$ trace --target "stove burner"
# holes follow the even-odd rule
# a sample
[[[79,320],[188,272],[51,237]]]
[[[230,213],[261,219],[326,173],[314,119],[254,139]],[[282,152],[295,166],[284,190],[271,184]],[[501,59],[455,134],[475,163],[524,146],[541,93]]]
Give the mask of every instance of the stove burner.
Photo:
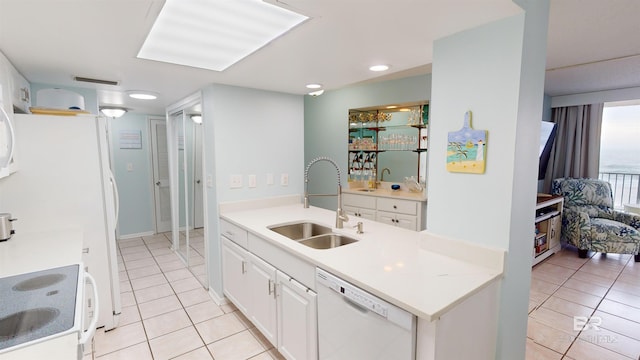
[[[57,283],[65,279],[67,275],[61,274],[49,274],[45,275],[39,276],[22,281],[12,287],[13,290],[18,291],[28,291],[40,289]]]
[[[0,319],[0,341],[4,341],[30,333],[43,327],[50,323],[58,317],[60,313],[59,309],[51,308],[36,308],[12,314],[4,318]]]

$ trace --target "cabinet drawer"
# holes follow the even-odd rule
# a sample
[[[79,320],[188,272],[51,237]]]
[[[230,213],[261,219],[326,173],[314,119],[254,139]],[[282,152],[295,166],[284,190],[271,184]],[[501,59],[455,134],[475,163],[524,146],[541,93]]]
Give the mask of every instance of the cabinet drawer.
[[[377,204],[377,210],[413,215],[417,215],[417,209],[418,203],[414,201],[385,198],[379,198]]]
[[[247,231],[227,221],[220,219],[220,233],[227,238],[232,241],[246,249],[248,246],[248,236]]]
[[[372,196],[357,195],[351,194],[343,194],[343,205],[356,207],[361,208],[376,209],[376,198]]]

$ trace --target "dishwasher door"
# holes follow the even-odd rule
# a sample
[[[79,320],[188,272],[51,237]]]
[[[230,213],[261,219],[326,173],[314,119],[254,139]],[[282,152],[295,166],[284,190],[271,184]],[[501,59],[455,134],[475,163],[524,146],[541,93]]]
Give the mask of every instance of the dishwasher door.
[[[316,276],[317,283],[319,359],[341,360],[378,359],[411,360],[415,358],[416,319],[414,315],[380,299],[321,269],[317,269]]]

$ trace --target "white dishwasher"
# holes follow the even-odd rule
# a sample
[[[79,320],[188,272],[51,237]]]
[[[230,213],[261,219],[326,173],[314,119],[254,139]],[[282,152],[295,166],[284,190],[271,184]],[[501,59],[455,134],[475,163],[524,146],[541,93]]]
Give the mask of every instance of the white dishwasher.
[[[414,315],[371,294],[317,267],[316,275],[317,285],[319,359],[346,359],[350,360],[389,359],[399,360],[404,359],[411,360],[415,358],[416,319]]]

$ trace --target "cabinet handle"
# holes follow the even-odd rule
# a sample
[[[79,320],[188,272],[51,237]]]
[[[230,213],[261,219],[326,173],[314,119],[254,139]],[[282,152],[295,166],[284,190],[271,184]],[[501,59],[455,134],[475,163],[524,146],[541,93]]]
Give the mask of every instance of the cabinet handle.
[[[392,208],[397,209],[397,206],[395,205],[392,206],[394,207]]]
[[[235,238],[234,237],[234,233],[229,231],[225,231],[225,235],[231,239]]]
[[[242,274],[245,274],[246,272],[246,261],[242,261],[241,265],[242,269],[240,270],[242,270]]]
[[[272,286],[273,284],[272,280],[270,279],[268,279],[268,293],[270,296],[273,292],[274,291]]]

